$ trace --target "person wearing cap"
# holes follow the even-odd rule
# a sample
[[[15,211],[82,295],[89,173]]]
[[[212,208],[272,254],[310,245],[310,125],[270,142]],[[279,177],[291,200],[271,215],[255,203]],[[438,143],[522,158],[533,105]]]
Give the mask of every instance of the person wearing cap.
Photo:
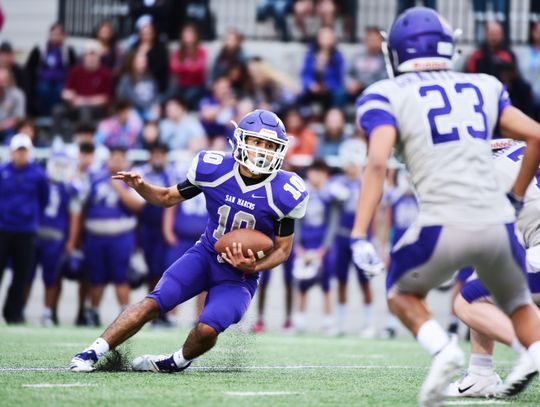
[[[15,134],[17,124],[25,117],[26,103],[26,99],[24,93],[14,85],[13,77],[8,67],[0,66],[0,142]]]
[[[91,121],[97,118],[102,118],[105,114],[105,110],[110,100],[112,92],[112,74],[109,69],[101,65],[101,46],[96,40],[91,40],[86,43],[81,62],[70,70],[66,83],[61,95],[66,107],[56,111],[56,117],[59,121],[63,116],[74,117],[84,121]]]
[[[24,289],[27,278],[34,256],[36,235],[41,215],[49,203],[49,187],[44,170],[30,159],[32,143],[29,137],[23,134],[16,134],[10,142],[11,157],[10,161],[0,166],[0,231],[0,282],[6,265],[11,262],[13,277],[3,308],[3,316],[7,324],[24,323],[23,309]]]

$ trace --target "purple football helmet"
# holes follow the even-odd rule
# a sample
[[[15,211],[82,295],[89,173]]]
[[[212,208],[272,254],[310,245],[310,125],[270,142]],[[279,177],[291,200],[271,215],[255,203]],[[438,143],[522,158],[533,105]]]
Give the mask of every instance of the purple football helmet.
[[[288,140],[283,123],[275,113],[261,109],[249,113],[242,118],[238,124],[234,132],[233,138],[229,140],[233,149],[233,155],[236,161],[248,168],[253,174],[269,174],[278,171],[282,165],[288,145]],[[272,142],[277,146],[275,151],[258,146],[246,143],[247,137],[252,137],[261,139]]]
[[[388,37],[388,56],[394,73],[398,73],[427,70],[442,70],[451,68],[454,51],[454,36],[451,26],[433,9],[422,7],[415,7],[407,10],[398,16],[392,25]]]

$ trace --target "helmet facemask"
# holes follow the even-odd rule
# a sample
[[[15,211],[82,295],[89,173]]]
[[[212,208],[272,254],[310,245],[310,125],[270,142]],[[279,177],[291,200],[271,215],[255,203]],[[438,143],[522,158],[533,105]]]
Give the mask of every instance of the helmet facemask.
[[[288,146],[288,140],[279,139],[274,131],[269,129],[262,129],[258,132],[253,132],[237,127],[234,132],[233,152],[235,160],[246,167],[252,174],[270,174],[278,171],[282,166]],[[273,143],[277,146],[275,151],[246,143],[248,137],[258,138]]]

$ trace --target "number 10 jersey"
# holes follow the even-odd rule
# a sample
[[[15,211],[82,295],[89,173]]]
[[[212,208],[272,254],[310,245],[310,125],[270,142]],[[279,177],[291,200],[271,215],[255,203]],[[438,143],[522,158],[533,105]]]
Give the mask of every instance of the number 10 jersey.
[[[497,131],[497,126],[501,113],[510,103],[505,87],[494,77],[482,74],[469,74],[447,71],[409,73],[375,83],[365,91],[356,103],[358,123],[369,138],[376,127],[383,125],[394,126],[398,132],[397,151],[403,155],[419,200],[420,211],[418,221],[422,225],[466,224],[487,224],[508,223],[514,221],[514,212],[497,180],[489,141]]]
[[[214,243],[226,233],[232,230],[240,228],[249,228],[258,230],[274,239],[274,227],[276,222],[286,217],[298,219],[304,216],[308,199],[308,192],[302,179],[293,173],[280,170],[270,175],[253,185],[247,185],[239,172],[239,165],[230,154],[216,151],[203,151],[195,157],[187,174],[188,181],[202,190],[205,197],[209,217],[207,227],[200,240],[205,247],[214,253]]]

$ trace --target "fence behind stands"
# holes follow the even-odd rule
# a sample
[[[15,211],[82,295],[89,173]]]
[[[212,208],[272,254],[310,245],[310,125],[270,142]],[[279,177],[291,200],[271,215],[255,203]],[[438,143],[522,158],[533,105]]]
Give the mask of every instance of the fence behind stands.
[[[126,0],[59,0],[59,19],[64,23],[68,34],[74,36],[87,37],[92,36],[95,28],[99,22],[108,19],[113,22],[121,38],[129,36],[133,25],[128,4]],[[258,23],[255,17],[257,4],[262,0],[209,0],[210,6],[216,22],[216,30],[219,38],[229,27],[236,27],[243,33],[246,39],[253,40],[276,40],[277,36],[272,22]],[[360,37],[366,26],[378,26],[388,28],[396,14],[398,0],[357,0],[356,23],[356,31]],[[474,43],[474,17],[472,9],[472,0],[438,1],[438,11],[447,18],[452,25],[463,29],[463,34],[460,40],[466,43]],[[529,20],[532,16],[529,12],[529,2],[534,0],[511,0],[510,5],[510,35],[512,43],[526,43],[528,34]],[[338,34],[342,33],[339,16],[338,17]],[[289,25],[293,26],[292,17],[289,17]]]

